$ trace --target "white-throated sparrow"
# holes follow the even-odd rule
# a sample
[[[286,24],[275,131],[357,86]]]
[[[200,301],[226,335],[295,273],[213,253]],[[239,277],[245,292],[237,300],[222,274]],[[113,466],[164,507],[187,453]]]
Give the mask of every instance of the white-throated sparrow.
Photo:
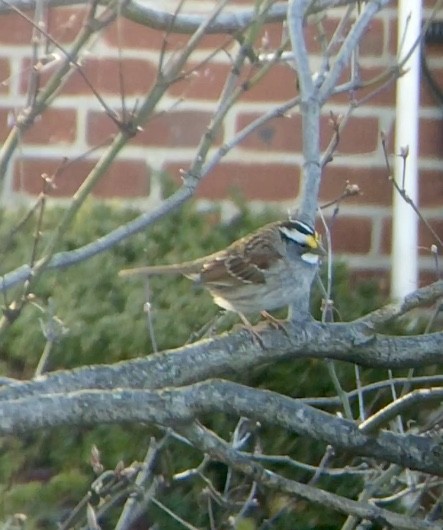
[[[151,266],[121,270],[119,275],[125,277],[164,274],[182,274],[202,285],[209,291],[217,305],[227,310],[237,312],[244,322],[248,322],[244,314],[276,309],[305,299],[309,297],[310,287],[316,272],[319,257],[325,253],[318,235],[313,228],[299,220],[287,220],[266,225],[260,229],[234,242],[223,250],[198,259],[178,264]]]

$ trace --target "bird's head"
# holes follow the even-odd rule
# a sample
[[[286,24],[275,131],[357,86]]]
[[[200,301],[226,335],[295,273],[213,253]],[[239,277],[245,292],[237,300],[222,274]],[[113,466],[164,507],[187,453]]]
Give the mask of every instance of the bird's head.
[[[300,257],[305,262],[311,264],[318,264],[321,257],[326,255],[326,252],[321,243],[321,239],[318,233],[311,226],[304,222],[299,220],[291,220],[283,222],[280,226],[279,229],[283,237],[290,241],[296,243],[299,248]]]

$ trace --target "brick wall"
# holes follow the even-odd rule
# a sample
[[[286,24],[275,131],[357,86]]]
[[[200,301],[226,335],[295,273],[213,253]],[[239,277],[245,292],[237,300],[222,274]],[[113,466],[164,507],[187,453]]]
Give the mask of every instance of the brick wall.
[[[334,226],[334,248],[358,271],[386,272],[389,267],[392,186],[388,179],[380,142],[380,131],[386,132],[393,150],[395,87],[391,85],[355,111],[342,135],[334,160],[325,168],[320,201],[329,201],[341,193],[347,180],[359,186],[363,194],[343,202]],[[160,104],[159,113],[144,130],[135,136],[94,191],[96,197],[124,199],[150,209],[161,200],[158,172],[166,170],[179,180],[180,170],[189,167],[201,136],[204,132],[230,65],[228,53],[221,52],[188,79],[175,83]],[[72,195],[117,130],[79,74],[74,73],[52,106],[22,138],[20,149],[9,168],[2,198],[4,205],[31,199],[42,190],[41,173],[54,173],[64,159],[84,158],[65,168],[51,193],[55,201]],[[239,190],[254,208],[273,202],[286,211],[294,206],[299,190],[298,174],[301,162],[300,116],[295,112],[285,117],[277,118],[257,130],[227,156],[202,183],[197,192],[198,199],[223,201],[227,212],[231,190]],[[163,34],[120,18],[95,41],[83,63],[84,72],[109,106],[120,110],[120,68],[123,74],[127,106],[130,110],[154,80]],[[437,232],[443,235],[443,114],[424,80],[421,86],[420,126],[420,208]],[[24,105],[30,61],[31,26],[15,13],[0,17],[0,139],[5,140],[16,110]],[[294,74],[287,66],[278,66],[257,86],[248,91],[228,115],[216,144],[220,144],[262,113],[296,94]],[[374,20],[361,45],[360,58],[363,79],[369,79],[394,62],[396,42],[396,9],[391,6]],[[69,45],[81,26],[85,8],[57,8],[50,12],[48,30],[61,44]],[[328,113],[345,114],[351,97],[339,95],[324,107],[322,119],[322,146],[327,146],[332,134]],[[443,87],[443,48],[427,46],[429,68]],[[227,37],[207,36],[192,59],[196,64]],[[319,60],[320,48],[314,27],[309,25],[306,30],[314,64]],[[280,42],[281,26],[272,24],[267,27],[266,39],[271,47]],[[323,23],[327,35],[335,28],[340,11],[333,11]],[[187,36],[168,37],[168,49],[178,49],[186,42]],[[422,271],[431,271],[434,264],[426,250],[422,250]],[[433,241],[425,229],[420,227],[420,247],[428,247]],[[233,8],[248,2],[232,2]],[[433,3],[428,1],[426,14]],[[355,95],[360,99],[364,92]]]

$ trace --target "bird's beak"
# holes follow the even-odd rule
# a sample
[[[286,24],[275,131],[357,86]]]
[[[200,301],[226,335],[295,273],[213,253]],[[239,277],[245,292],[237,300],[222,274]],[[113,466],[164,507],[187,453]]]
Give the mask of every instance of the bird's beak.
[[[308,244],[310,248],[309,253],[320,256],[326,256],[327,252],[323,246],[322,243],[320,235],[316,232],[315,235],[311,236],[308,237]]]
[[[307,241],[307,245],[309,246],[309,250],[302,254],[301,257],[304,262],[315,265],[318,265],[322,257],[326,256],[327,253],[323,246],[322,247],[321,239],[318,233],[313,234],[315,235],[308,236]]]

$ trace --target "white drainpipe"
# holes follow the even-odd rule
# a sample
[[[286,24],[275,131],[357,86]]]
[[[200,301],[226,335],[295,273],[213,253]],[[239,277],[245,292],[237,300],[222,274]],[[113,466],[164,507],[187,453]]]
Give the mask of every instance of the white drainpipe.
[[[409,153],[406,161],[405,176],[405,189],[409,197],[417,204],[418,198],[418,150],[420,59],[419,46],[404,67],[408,72],[397,80],[395,147],[395,155],[399,154],[402,148],[408,147]],[[417,235],[418,221],[413,209],[394,191],[393,204],[392,261],[391,288],[391,296],[394,300],[398,300],[417,288],[418,276],[418,239]],[[401,59],[411,49],[421,32],[422,0],[399,0],[398,7],[398,58]],[[403,161],[401,157],[395,156],[394,175],[397,183],[402,187]]]

